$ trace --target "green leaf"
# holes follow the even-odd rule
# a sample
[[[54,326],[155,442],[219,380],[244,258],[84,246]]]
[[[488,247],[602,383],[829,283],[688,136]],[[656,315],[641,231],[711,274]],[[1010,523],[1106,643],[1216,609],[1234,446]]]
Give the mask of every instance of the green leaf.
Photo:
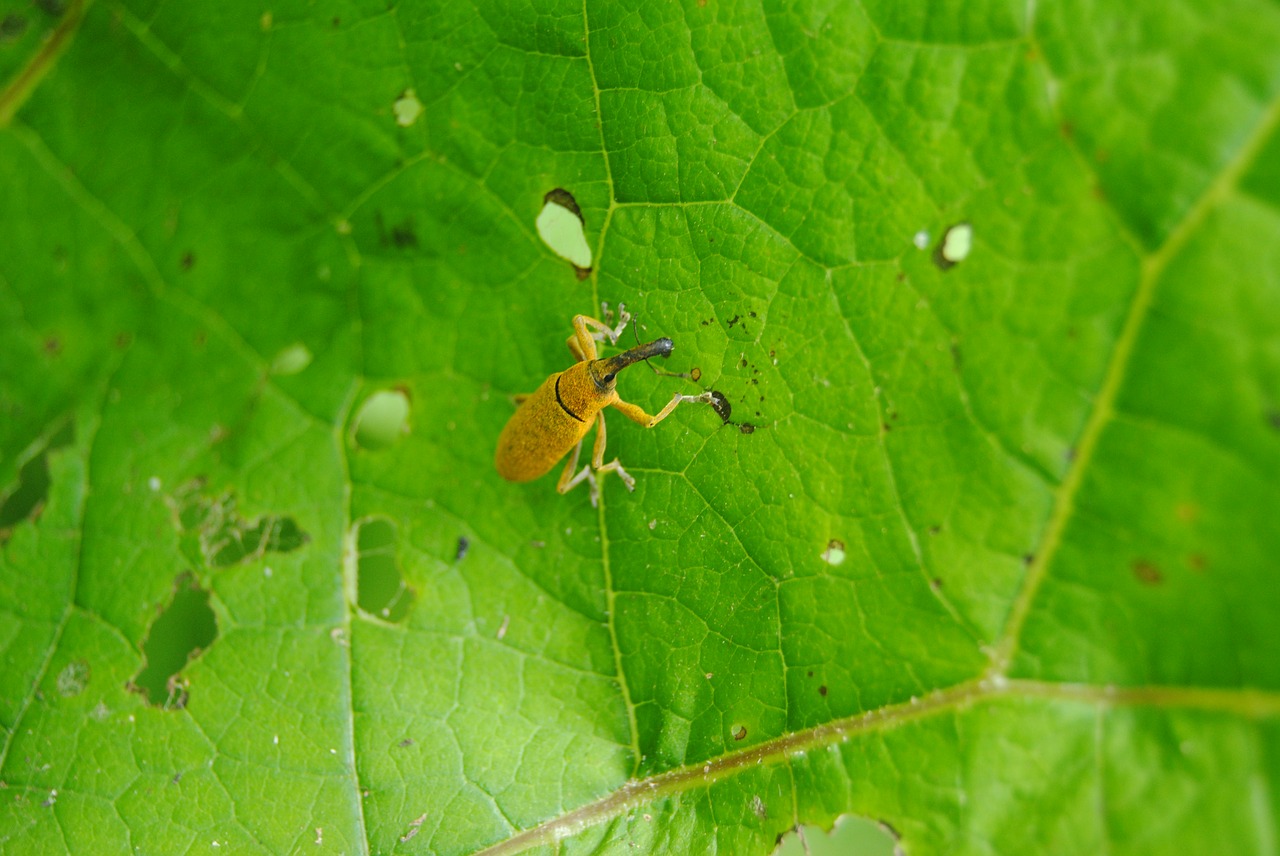
[[[142,0],[0,2],[0,450],[0,848],[6,852],[763,853],[834,826],[910,853],[1249,853],[1275,850],[1280,768],[1280,526],[1280,9],[1261,0],[1041,4],[682,0],[569,3],[159,3]],[[612,413],[607,448],[637,480],[634,493],[606,474],[598,509],[582,487],[559,496],[553,478],[509,485],[493,469],[495,441],[520,394],[567,366],[572,316],[601,314],[600,301],[631,310],[639,339],[672,338],[671,378],[635,367],[619,376],[620,394],[654,413],[677,393],[717,390],[732,411],[686,403],[650,432]],[[543,243],[536,220],[557,189],[580,210],[592,270],[578,269]]]

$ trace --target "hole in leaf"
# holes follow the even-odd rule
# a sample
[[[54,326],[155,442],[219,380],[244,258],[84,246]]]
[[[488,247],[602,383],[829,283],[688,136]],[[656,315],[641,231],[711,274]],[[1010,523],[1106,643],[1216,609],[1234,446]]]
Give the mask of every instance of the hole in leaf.
[[[185,574],[178,578],[172,600],[151,625],[143,645],[144,666],[132,681],[129,688],[144,695],[149,704],[167,709],[177,709],[185,706],[189,695],[188,683],[180,677],[181,670],[217,638],[216,618],[209,604],[209,594],[200,588],[193,576]]]
[[[972,250],[973,226],[965,221],[949,227],[945,232],[934,254],[934,262],[940,269],[945,271],[966,259]]]
[[[867,818],[846,814],[837,818],[829,832],[815,825],[802,825],[781,836],[773,856],[846,856],[851,853],[860,856],[893,856],[905,852],[898,846],[898,836],[886,825]]]
[[[830,565],[837,566],[843,563],[846,557],[846,550],[844,542],[838,539],[831,539],[826,548],[821,555],[822,559]]]
[[[397,124],[402,127],[408,127],[413,125],[422,113],[424,108],[413,89],[411,88],[404,91],[398,99],[393,103],[393,110]]]
[[[288,516],[264,515],[248,521],[238,514],[236,496],[229,491],[214,499],[203,494],[204,479],[196,479],[183,486],[169,501],[177,519],[180,530],[195,537],[184,542],[184,551],[191,560],[210,568],[224,567],[259,558],[269,552],[285,553],[294,551],[309,542],[309,535],[301,529],[293,518]]]
[[[386,518],[372,518],[359,523],[356,534],[357,572],[357,605],[363,611],[387,621],[400,622],[405,618],[415,598],[413,591],[405,584],[396,557],[396,526]]]
[[[393,444],[409,431],[408,420],[410,406],[408,397],[402,390],[384,390],[373,394],[365,401],[356,417],[354,435],[356,443],[365,449],[380,450]]]
[[[48,464],[48,453],[72,443],[74,432],[70,422],[65,422],[39,451],[32,455],[19,469],[17,483],[0,492],[0,546],[7,542],[14,527],[20,523],[37,519],[46,503],[51,482]]]
[[[592,252],[585,235],[585,222],[580,209],[571,193],[561,188],[555,188],[544,195],[544,205],[536,220],[536,227],[539,235],[547,246],[557,255],[573,264],[581,278],[590,273],[593,259]]]
[[[286,376],[300,373],[312,362],[313,354],[303,343],[297,342],[282,349],[274,358],[270,370],[271,374],[279,376]]]

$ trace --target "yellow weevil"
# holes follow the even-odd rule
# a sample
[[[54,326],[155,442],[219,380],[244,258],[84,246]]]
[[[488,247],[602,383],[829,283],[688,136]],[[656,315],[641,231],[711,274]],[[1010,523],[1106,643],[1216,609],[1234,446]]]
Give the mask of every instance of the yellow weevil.
[[[669,415],[681,402],[713,402],[711,392],[698,395],[677,394],[657,415],[651,416],[642,407],[621,400],[616,391],[616,376],[625,367],[654,356],[669,357],[674,343],[666,337],[638,346],[610,358],[598,359],[597,342],[606,340],[615,345],[631,318],[620,304],[618,325],[615,329],[594,318],[577,314],[573,319],[574,332],[566,342],[578,362],[566,370],[552,374],[534,393],[515,397],[519,405],[499,437],[494,463],[501,477],[514,482],[530,481],[548,473],[569,450],[573,450],[556,486],[562,495],[584,480],[590,483],[592,504],[596,506],[600,490],[595,475],[615,471],[629,490],[634,490],[634,478],[627,473],[616,458],[606,465],[603,461],[606,439],[604,408],[612,406],[636,423],[651,429]],[[591,462],[575,474],[582,443],[594,420],[598,427]]]

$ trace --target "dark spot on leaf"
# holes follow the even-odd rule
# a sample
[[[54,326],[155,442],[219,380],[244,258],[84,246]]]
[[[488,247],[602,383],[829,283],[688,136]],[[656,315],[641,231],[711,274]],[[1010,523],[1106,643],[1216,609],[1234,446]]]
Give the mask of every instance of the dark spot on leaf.
[[[819,692],[821,696],[826,697],[828,693],[828,689],[826,685],[819,685]]]
[[[1163,583],[1163,575],[1157,566],[1153,563],[1143,559],[1133,561],[1132,570],[1136,578],[1142,583],[1154,586]]]
[[[890,425],[886,422],[882,424],[882,429],[886,434],[892,430]]]
[[[814,672],[810,670],[810,671],[807,672],[807,676],[809,677],[813,677],[814,673]]]
[[[1074,461],[1077,455],[1077,451],[1075,447],[1068,447],[1065,451],[1064,456],[1067,463],[1070,463]]]
[[[1191,569],[1197,571],[1204,571],[1207,567],[1207,559],[1202,553],[1194,553],[1188,556],[1188,564]]]
[[[1033,553],[1025,553],[1022,558],[1024,565],[1029,566],[1034,563],[1035,557]]]
[[[701,320],[700,323],[701,326],[709,326],[714,319],[710,319]]]
[[[690,372],[690,378],[695,382],[700,380],[702,373],[700,367],[693,367]]]
[[[43,447],[29,457],[19,468],[17,483],[0,490],[0,545],[7,543],[14,527],[23,522],[37,520],[47,502],[51,481],[48,459],[48,454],[73,443],[74,433],[71,421],[67,421],[57,429]]]
[[[1072,122],[1068,121],[1062,121],[1059,128],[1061,135],[1067,139],[1071,139],[1074,135],[1075,130]]]
[[[332,26],[337,29],[341,23],[341,19],[335,16],[332,20]]]
[[[744,422],[739,425],[739,429],[742,434],[752,434],[756,430],[756,426],[748,422]]]
[[[733,733],[733,739],[736,741],[740,741],[746,738],[748,731],[745,725],[740,725]]]
[[[194,253],[190,251],[185,252],[180,261],[180,266],[183,271],[190,271],[194,266],[196,259]]]
[[[732,407],[730,403],[724,395],[718,391],[712,389],[711,393],[712,399],[711,404],[712,406],[725,424],[729,423],[732,411]]]
[[[744,355],[740,360],[739,365],[740,368],[746,368],[748,365],[748,361]]]
[[[116,334],[114,341],[115,347],[122,350],[126,349],[131,345],[133,337],[131,332],[126,331],[122,331]]]
[[[580,281],[584,281],[589,277],[592,271],[591,267],[584,268],[573,265],[576,277]]]
[[[207,332],[203,330],[199,330],[195,335],[194,341],[197,348],[202,348],[206,345],[208,338]]]
[[[218,632],[216,618],[209,604],[209,594],[200,587],[192,574],[178,576],[171,601],[152,622],[143,645],[144,666],[129,684],[128,688],[143,695],[150,705],[169,710],[183,708],[188,700],[189,685],[181,676],[181,671],[215,641]]]
[[[56,680],[56,686],[59,694],[65,697],[73,697],[82,693],[87,686],[90,679],[91,670],[87,660],[80,659],[68,663],[59,673]]]
[[[356,540],[357,550],[357,605],[365,612],[390,622],[400,622],[405,618],[416,597],[415,593],[404,581],[398,562],[396,545],[397,539],[395,523],[386,518],[370,518],[357,524]]]
[[[67,4],[67,0],[34,0],[34,5],[48,15],[55,17],[59,17],[65,12]]]
[[[455,557],[455,561],[460,561],[464,559],[469,551],[470,543],[469,539],[464,536],[459,536],[456,549]]]
[[[409,747],[413,745],[415,741],[411,738],[405,738],[398,743],[399,748],[405,748]]]
[[[961,350],[958,343],[951,343],[950,350],[954,369],[958,371],[962,369],[963,365]]]
[[[1175,514],[1179,521],[1189,524],[1195,522],[1198,518],[1201,510],[1197,504],[1189,502],[1184,502],[1177,505],[1175,509]]]
[[[0,20],[0,41],[10,41],[15,40],[20,37],[27,27],[27,22],[26,18],[15,13],[10,13]]]
[[[935,577],[930,580],[931,588],[935,591],[940,591],[943,587],[943,582],[941,578]]]
[[[56,357],[60,355],[62,350],[62,343],[60,338],[56,335],[50,335],[45,340],[43,344],[43,349],[45,353],[52,357]]]
[[[1271,428],[1280,432],[1280,410],[1273,410],[1269,412],[1267,419]]]
[[[392,241],[400,251],[405,248],[417,246],[417,236],[413,231],[413,222],[412,218],[407,218],[392,226]]]
[[[758,316],[756,312],[754,311],[749,311],[748,315],[752,318],[757,318]]]
[[[726,322],[728,327],[733,328],[741,319],[741,315],[736,314]]]
[[[928,528],[928,534],[936,536],[941,533],[941,526],[937,525],[933,525]]]

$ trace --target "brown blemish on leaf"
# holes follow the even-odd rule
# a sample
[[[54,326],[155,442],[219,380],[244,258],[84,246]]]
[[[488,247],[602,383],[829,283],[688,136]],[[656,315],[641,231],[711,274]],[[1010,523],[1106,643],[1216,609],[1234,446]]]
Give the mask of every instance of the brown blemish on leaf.
[[[1163,583],[1163,575],[1157,566],[1153,563],[1144,559],[1138,559],[1133,562],[1132,566],[1132,570],[1136,578],[1144,584],[1154,586]]]

